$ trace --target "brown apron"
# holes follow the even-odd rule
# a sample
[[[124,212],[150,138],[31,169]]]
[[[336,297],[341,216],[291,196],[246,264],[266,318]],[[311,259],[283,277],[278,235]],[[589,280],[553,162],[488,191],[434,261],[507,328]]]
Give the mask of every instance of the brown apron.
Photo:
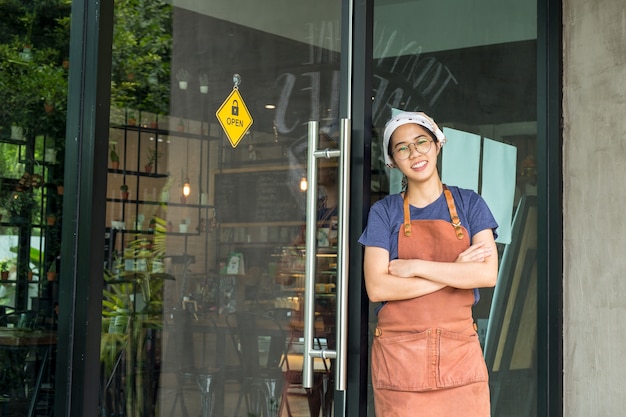
[[[474,301],[473,290],[446,287],[438,291],[414,299],[387,302],[379,312],[378,322],[372,347],[372,378],[377,417],[421,415],[427,417],[490,417],[490,401],[488,383],[488,374],[477,335],[474,329],[471,308]],[[399,232],[398,254],[400,259],[420,259],[444,262],[454,262],[458,255],[470,245],[467,230],[460,225],[451,193],[445,186],[444,191],[452,222],[437,220],[410,220],[408,201],[405,196],[404,211],[405,221]]]

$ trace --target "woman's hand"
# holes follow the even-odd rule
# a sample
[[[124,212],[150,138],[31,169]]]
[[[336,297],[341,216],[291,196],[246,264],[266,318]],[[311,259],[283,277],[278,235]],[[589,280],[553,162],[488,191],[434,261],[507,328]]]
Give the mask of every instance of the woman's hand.
[[[486,245],[484,241],[480,241],[472,245],[467,249],[458,255],[455,262],[484,262],[486,258],[492,255],[492,248]]]
[[[414,261],[410,259],[396,259],[389,262],[388,270],[389,274],[398,277],[408,278],[409,277],[415,277],[412,266]]]

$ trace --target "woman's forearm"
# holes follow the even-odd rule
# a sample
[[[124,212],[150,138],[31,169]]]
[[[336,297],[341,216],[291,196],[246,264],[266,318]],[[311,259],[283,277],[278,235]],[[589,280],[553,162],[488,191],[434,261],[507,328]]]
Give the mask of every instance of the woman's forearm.
[[[388,269],[390,274],[401,277],[420,277],[438,283],[456,288],[468,289],[473,288],[491,287],[495,285],[497,277],[498,262],[497,249],[490,229],[477,234],[471,246],[460,254],[454,262],[443,262],[415,259],[397,259],[390,262]]]
[[[392,275],[386,274],[376,277],[372,277],[365,273],[365,279],[366,287],[369,299],[373,302],[392,301],[402,300],[414,298],[435,292],[446,286],[446,285],[418,277],[397,277]]]
[[[446,286],[445,285],[418,277],[402,277],[391,274],[388,267],[389,263],[389,256],[387,251],[383,249],[374,247],[367,247],[365,251],[364,266],[364,270],[365,282],[368,296],[372,302],[390,301],[408,299],[414,298],[434,292]]]

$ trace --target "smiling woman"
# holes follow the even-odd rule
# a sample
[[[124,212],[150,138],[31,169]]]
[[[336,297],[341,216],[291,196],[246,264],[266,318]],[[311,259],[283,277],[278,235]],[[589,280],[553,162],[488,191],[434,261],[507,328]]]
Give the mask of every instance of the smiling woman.
[[[372,350],[372,378],[376,411],[382,415],[405,415],[410,410],[419,409],[431,416],[469,415],[479,417],[490,417],[490,400],[487,371],[471,314],[471,306],[477,301],[474,288],[495,286],[498,261],[495,239],[496,222],[481,197],[472,191],[442,184],[437,169],[437,157],[445,140],[444,134],[430,117],[424,114],[404,112],[394,116],[385,127],[383,143],[388,164],[398,169],[406,176],[407,184],[403,193],[388,196],[372,206],[367,227],[358,241],[365,246],[364,271],[366,288],[371,301],[381,302]],[[426,347],[432,344],[437,345],[436,354]]]

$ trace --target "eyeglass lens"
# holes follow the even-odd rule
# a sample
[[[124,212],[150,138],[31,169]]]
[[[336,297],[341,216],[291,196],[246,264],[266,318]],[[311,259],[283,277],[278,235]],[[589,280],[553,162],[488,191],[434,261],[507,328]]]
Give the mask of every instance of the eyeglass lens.
[[[410,146],[412,145],[418,153],[422,154],[426,154],[430,149],[432,141],[428,140],[419,140],[418,142],[406,144],[396,149],[394,153],[395,153],[396,157],[402,160],[406,159],[410,156],[411,152]]]

